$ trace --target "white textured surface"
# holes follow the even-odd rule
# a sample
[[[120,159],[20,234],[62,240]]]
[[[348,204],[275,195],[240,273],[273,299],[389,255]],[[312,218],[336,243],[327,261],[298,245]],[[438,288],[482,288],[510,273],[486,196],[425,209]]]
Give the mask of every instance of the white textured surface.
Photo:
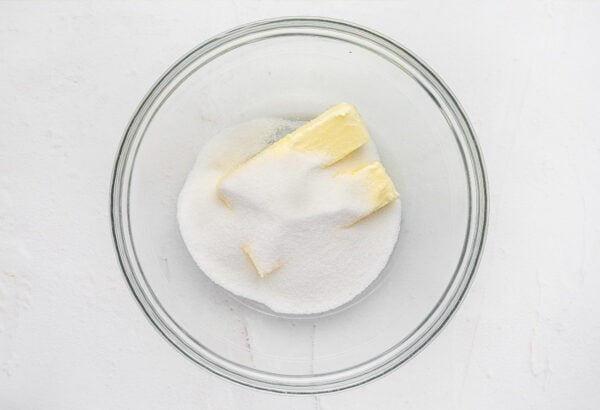
[[[448,409],[597,409],[600,405],[600,274],[600,189],[600,124],[598,120],[600,1],[474,2],[378,2],[336,1],[151,3],[1,2],[0,8],[0,409],[16,409],[279,409],[443,408]],[[311,13],[352,20],[381,31],[408,46],[438,71],[456,93],[472,119],[484,152],[491,185],[492,213],[486,253],[468,298],[444,332],[419,357],[385,378],[352,391],[318,397],[285,397],[251,391],[216,378],[184,359],[154,331],[128,293],[113,253],[109,231],[107,203],[110,171],[122,131],[141,96],[170,63],[210,35],[258,18]]]

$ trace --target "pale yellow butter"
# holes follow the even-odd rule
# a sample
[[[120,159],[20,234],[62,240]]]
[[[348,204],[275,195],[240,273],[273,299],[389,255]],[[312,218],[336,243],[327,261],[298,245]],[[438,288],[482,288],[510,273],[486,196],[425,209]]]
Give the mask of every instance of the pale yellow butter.
[[[348,228],[397,199],[398,195],[393,183],[380,162],[370,162],[345,170],[343,159],[369,141],[370,137],[367,129],[358,111],[349,103],[340,103],[297,129],[241,164],[222,177],[217,184],[217,195],[226,206],[235,211],[238,204],[232,203],[231,196],[242,192],[247,201],[238,205],[243,207],[250,203],[256,204],[260,203],[261,193],[270,180],[276,180],[281,184],[283,180],[272,177],[282,174],[286,175],[290,167],[315,167],[307,175],[298,186],[301,191],[304,184],[312,184],[311,178],[328,181],[344,191],[342,202],[331,202],[331,207],[347,216],[340,223],[340,228]],[[263,277],[279,269],[283,263],[254,249],[249,242],[241,248],[256,272]],[[335,173],[324,169],[334,164],[342,171]]]
[[[348,226],[350,226],[354,224],[390,203],[399,198],[399,195],[391,179],[380,162],[366,163],[354,169],[342,171],[336,174],[336,177],[348,177],[352,180],[349,183],[364,187],[369,198],[370,206],[365,214],[359,217]]]
[[[251,264],[260,277],[263,277],[275,271],[281,267],[283,263],[279,262],[265,269],[258,260],[252,251],[250,245],[243,245],[242,250],[246,255]]]

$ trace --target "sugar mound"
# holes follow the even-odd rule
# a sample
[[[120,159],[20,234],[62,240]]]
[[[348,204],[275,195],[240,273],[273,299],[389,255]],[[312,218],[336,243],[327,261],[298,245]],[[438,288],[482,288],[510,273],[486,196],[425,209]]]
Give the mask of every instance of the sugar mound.
[[[310,159],[291,156],[286,161],[255,172],[252,176],[263,175],[264,182],[237,180],[238,186],[225,186],[233,202],[232,208],[225,206],[216,193],[221,177],[303,123],[276,119],[261,119],[251,121],[227,130],[213,137],[201,150],[179,196],[177,213],[181,234],[190,253],[198,265],[211,280],[233,293],[265,305],[273,311],[288,314],[312,314],[334,309],[350,301],[368,287],[386,265],[399,233],[401,208],[399,199],[350,227],[345,227],[365,208],[359,191],[345,188],[332,177],[340,171],[379,159],[375,146],[371,141],[353,153],[342,162],[325,169],[311,166]],[[248,252],[252,253],[269,273],[261,277],[250,262]]]

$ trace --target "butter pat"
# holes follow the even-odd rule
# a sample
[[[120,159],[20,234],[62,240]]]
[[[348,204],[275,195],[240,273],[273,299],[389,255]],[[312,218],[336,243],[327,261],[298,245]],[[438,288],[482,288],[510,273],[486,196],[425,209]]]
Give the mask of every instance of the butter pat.
[[[260,277],[264,277],[280,268],[282,265],[282,263],[277,263],[268,267],[263,266],[258,260],[252,251],[250,245],[242,245],[242,250],[246,255],[252,266],[256,272]]]
[[[357,110],[351,105],[347,103],[341,103],[326,111],[315,119],[309,122],[278,142],[290,145],[291,149],[315,153],[323,157],[323,166],[329,166],[342,159],[369,141],[369,134],[364,123]]]
[[[367,205],[363,214],[357,216],[355,220],[350,223],[352,225],[399,198],[399,195],[391,179],[380,162],[372,162],[360,166],[351,170],[342,171],[336,174],[335,177],[344,180],[343,183],[356,186],[356,190],[363,190],[362,198],[367,198]]]

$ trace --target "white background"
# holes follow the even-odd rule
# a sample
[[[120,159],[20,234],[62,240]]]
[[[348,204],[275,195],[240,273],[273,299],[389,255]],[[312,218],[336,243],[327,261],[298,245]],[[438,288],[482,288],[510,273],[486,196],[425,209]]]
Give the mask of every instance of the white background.
[[[45,409],[467,409],[596,409],[600,407],[600,68],[600,1],[431,2],[345,1],[58,2],[0,2],[0,410]],[[418,357],[390,375],[359,389],[317,397],[288,397],[257,392],[225,382],[191,363],[167,344],[150,325],[128,291],[113,252],[108,221],[108,193],[111,167],[122,133],[136,105],[157,77],[175,60],[211,35],[255,19],[287,15],[321,15],[350,20],[384,33],[402,43],[428,62],[457,94],[476,128],[487,165],[491,191],[491,221],[485,255],[469,296],[447,328]]]

